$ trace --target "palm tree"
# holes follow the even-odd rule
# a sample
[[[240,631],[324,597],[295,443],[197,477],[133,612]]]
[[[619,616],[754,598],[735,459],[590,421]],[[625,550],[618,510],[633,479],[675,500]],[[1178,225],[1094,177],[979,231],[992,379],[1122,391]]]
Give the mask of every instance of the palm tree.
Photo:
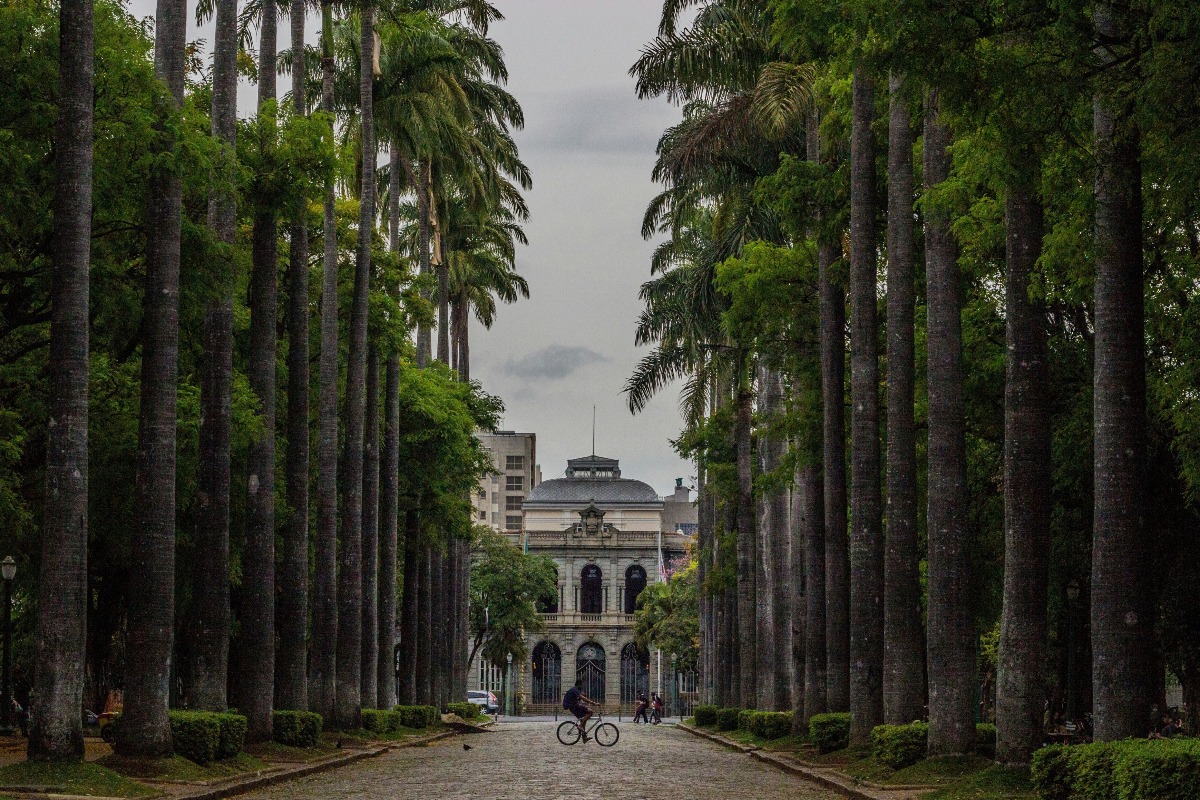
[[[924,657],[917,524],[917,473],[914,410],[914,317],[915,297],[913,219],[912,121],[904,96],[904,78],[894,72],[889,79],[890,110],[888,160],[887,385],[887,509],[884,600],[884,641],[883,684],[884,720],[890,724],[904,724],[924,717]]]
[[[207,308],[203,324],[204,349],[201,370],[201,406],[196,543],[196,573],[190,629],[189,702],[199,710],[223,711],[227,706],[230,624],[229,550],[230,502],[230,456],[232,411],[233,343],[233,303],[232,280],[229,276]],[[231,156],[234,151],[236,132],[238,17],[236,0],[216,0],[213,69],[212,135],[223,143]],[[236,237],[236,200],[230,192],[210,197],[207,223],[222,246],[228,274],[232,277],[233,249]]]
[[[971,612],[969,537],[967,522],[965,425],[962,400],[963,382],[961,315],[962,304],[957,248],[951,234],[949,214],[934,203],[927,203],[925,213],[928,349],[927,381],[929,398],[928,425],[928,638],[929,724],[928,748],[931,756],[972,752],[975,735],[974,724],[975,632]],[[924,129],[924,178],[927,191],[946,180],[950,171],[950,130],[941,120],[937,91],[928,95]]]
[[[362,545],[362,593],[363,599],[361,615],[362,633],[360,697],[363,708],[377,708],[377,671],[380,642],[378,634],[379,574],[379,499],[380,477],[379,420],[379,355],[377,345],[370,343],[367,354],[366,395],[363,452]]]
[[[250,321],[248,376],[251,389],[257,399],[262,424],[248,446],[248,485],[247,524],[243,556],[243,580],[238,596],[239,633],[237,639],[235,704],[248,721],[247,742],[269,741],[272,734],[271,714],[274,685],[275,643],[275,508],[275,401],[277,290],[277,216],[272,198],[257,198],[252,231],[252,262],[249,291]],[[277,9],[274,1],[261,4],[258,76],[258,114],[273,113],[269,105],[276,100],[277,30]],[[274,143],[263,142],[261,146],[274,147]]]
[[[1144,309],[1140,135],[1126,88],[1116,85],[1130,67],[1120,66],[1118,50],[1132,47],[1132,10],[1116,3],[1100,3],[1092,15],[1104,67],[1110,67],[1094,95],[1093,124],[1096,160],[1095,207],[1094,508],[1091,588],[1092,682],[1096,740],[1103,741],[1142,735],[1149,706],[1151,636],[1154,623],[1152,597],[1148,581],[1150,554],[1144,532],[1146,443]]]
[[[883,546],[881,525],[880,464],[876,287],[875,186],[875,141],[871,129],[874,107],[874,81],[861,65],[854,71],[851,159],[851,211],[850,252],[852,445],[851,466],[851,516],[850,677],[851,741],[859,744],[868,741],[872,729],[882,721],[883,613]]]
[[[80,711],[83,701],[87,611],[89,295],[93,145],[93,8],[90,0],[65,0],[60,7],[60,72],[55,154],[52,308],[49,363],[51,409],[47,437],[46,491],[39,587],[30,760],[82,761],[84,748]]]
[[[307,674],[308,583],[309,469],[309,279],[308,206],[305,200],[294,212],[290,228],[287,324],[288,335],[287,442],[285,470],[286,492],[289,513],[285,526],[278,578],[280,588],[277,607],[278,649],[276,656],[276,701],[279,708],[302,710],[308,709]],[[307,73],[304,42],[306,7],[305,0],[292,0],[290,13],[292,54],[291,67],[293,107],[297,116],[307,113]]]
[[[146,289],[143,309],[141,398],[135,488],[136,506],[142,513],[131,535],[132,571],[139,579],[130,583],[128,605],[123,723],[115,745],[121,755],[155,757],[172,754],[172,741],[167,713],[174,626],[176,423],[178,355],[178,314],[182,187],[180,176],[158,171],[152,176],[147,215]],[[156,11],[154,59],[156,75],[168,91],[158,100],[160,127],[166,138],[165,119],[183,106],[186,38],[186,4],[181,0],[159,0]]]
[[[1043,739],[1044,668],[1046,651],[1046,602],[1050,552],[1051,486],[1051,426],[1047,335],[1044,305],[1030,296],[1030,279],[1041,251],[1044,225],[1042,205],[1036,190],[1038,169],[1032,166],[1006,184],[1007,273],[1005,310],[1007,350],[1005,393],[1004,475],[1005,525],[1004,589],[996,693],[997,761],[1002,764],[1026,764]]]
[[[314,549],[313,590],[313,641],[320,644],[310,649],[309,681],[310,707],[328,722],[333,721],[338,632],[337,566],[338,408],[339,351],[338,337],[338,252],[335,216],[335,189],[332,174],[325,187],[323,226],[323,263],[319,376],[317,467],[317,526]],[[322,1],[322,107],[333,124],[334,102],[333,0]]]
[[[766,564],[767,586],[760,591],[770,608],[770,625],[760,629],[759,635],[769,643],[767,650],[771,656],[765,674],[770,680],[760,690],[765,704],[758,707],[784,712],[792,707],[793,625],[796,620],[792,613],[792,596],[798,594],[793,588],[801,573],[792,574],[789,558],[793,543],[789,526],[789,495],[786,485],[767,489],[762,500],[762,541],[764,548],[762,563]],[[783,376],[777,369],[765,368],[760,371],[762,378],[762,410],[768,421],[761,435],[759,447],[763,474],[768,475],[781,467],[786,454],[786,443],[780,433],[769,430],[771,420],[777,420],[782,413],[784,398]]]
[[[379,596],[378,627],[377,680],[376,701],[381,708],[390,709],[397,701],[397,690],[395,676],[394,644],[396,619],[396,572],[398,553],[398,498],[397,475],[399,467],[399,354],[394,351],[386,358],[384,400],[384,437],[380,463],[380,515],[378,592]]]

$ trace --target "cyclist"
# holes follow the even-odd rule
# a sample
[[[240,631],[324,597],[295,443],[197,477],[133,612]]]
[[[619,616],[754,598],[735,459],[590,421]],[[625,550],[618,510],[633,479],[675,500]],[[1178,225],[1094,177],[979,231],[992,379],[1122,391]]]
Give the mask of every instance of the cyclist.
[[[592,711],[586,704],[597,704],[593,700],[582,694],[582,680],[577,680],[573,686],[565,694],[563,700],[563,708],[572,712],[577,719],[577,724],[584,742],[589,740],[586,731],[586,723],[592,715]]]

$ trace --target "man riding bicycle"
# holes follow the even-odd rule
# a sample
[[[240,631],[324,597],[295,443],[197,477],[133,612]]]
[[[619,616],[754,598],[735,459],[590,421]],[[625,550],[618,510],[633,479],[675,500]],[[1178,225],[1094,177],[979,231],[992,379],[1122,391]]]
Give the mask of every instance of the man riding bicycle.
[[[577,680],[573,686],[565,694],[563,700],[563,708],[572,712],[577,719],[577,724],[584,742],[590,740],[586,733],[586,723],[593,713],[586,704],[595,704],[597,702],[583,695],[581,688],[582,680]]]

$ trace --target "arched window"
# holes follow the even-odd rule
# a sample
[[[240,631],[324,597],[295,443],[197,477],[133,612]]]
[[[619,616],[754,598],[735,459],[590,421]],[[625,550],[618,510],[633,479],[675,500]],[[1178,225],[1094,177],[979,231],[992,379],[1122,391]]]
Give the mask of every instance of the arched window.
[[[629,642],[621,650],[620,699],[621,705],[626,708],[631,708],[636,704],[638,693],[649,694],[649,654],[644,650],[640,650],[635,643]]]
[[[589,564],[584,567],[581,574],[580,597],[580,612],[587,614],[600,614],[603,609],[603,596],[602,573],[599,567],[593,564]]]
[[[637,598],[647,585],[647,578],[645,570],[640,566],[635,564],[628,568],[625,575],[624,608],[624,613],[631,614],[635,612]]]
[[[557,585],[557,568],[555,578],[556,587],[552,593],[538,599],[536,606],[538,613],[557,613],[559,610],[559,597]]]
[[[605,651],[601,645],[590,641],[579,647],[576,654],[576,679],[582,681],[582,691],[584,695],[601,703],[605,698],[605,683],[606,661]]]
[[[532,655],[532,684],[533,702],[540,705],[559,702],[561,695],[561,655],[559,647],[553,642],[543,641],[534,648]]]

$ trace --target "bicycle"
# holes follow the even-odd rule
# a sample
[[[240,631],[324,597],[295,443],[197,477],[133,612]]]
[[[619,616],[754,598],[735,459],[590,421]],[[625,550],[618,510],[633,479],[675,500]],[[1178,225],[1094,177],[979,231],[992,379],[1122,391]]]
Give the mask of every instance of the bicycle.
[[[602,721],[602,715],[596,714],[592,719],[590,727],[585,726],[585,733],[589,735],[589,739],[594,739],[600,746],[609,747],[616,744],[619,738],[619,730],[615,724]],[[560,724],[557,730],[557,738],[563,745],[572,745],[581,740],[581,732],[577,721],[568,720]]]

